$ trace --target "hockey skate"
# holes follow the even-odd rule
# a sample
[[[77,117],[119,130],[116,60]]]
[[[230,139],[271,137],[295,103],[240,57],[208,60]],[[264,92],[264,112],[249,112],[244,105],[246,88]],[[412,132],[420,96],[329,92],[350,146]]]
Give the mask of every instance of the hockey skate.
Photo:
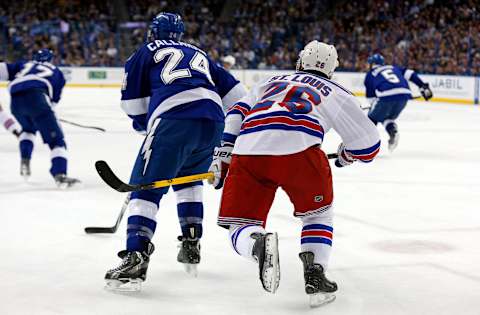
[[[22,157],[21,162],[20,171],[20,175],[26,180],[28,180],[31,174],[30,163],[30,159],[23,159]]]
[[[150,256],[154,250],[154,245],[150,242],[145,252],[133,251],[129,252],[125,250],[119,252],[118,255],[122,260],[121,264],[117,267],[107,271],[105,278],[106,284],[105,288],[112,291],[133,292],[140,291],[142,282],[146,280],[146,275]]]
[[[310,298],[310,308],[318,307],[334,301],[336,297],[334,293],[337,289],[337,284],[328,280],[324,273],[323,267],[319,264],[314,264],[314,253],[310,252],[303,252],[299,254],[299,256],[303,264],[305,284],[305,290]]]
[[[393,152],[398,145],[399,139],[399,134],[397,130],[395,129],[388,132],[389,136],[388,144],[388,148],[390,152]]]
[[[181,242],[178,247],[179,247],[179,252],[177,257],[177,261],[183,264],[186,272],[192,276],[197,277],[198,273],[197,267],[200,262],[200,240],[197,238],[190,238],[182,236],[178,236],[178,240]]]
[[[265,234],[257,233],[253,233],[251,236],[255,241],[252,252],[253,256],[257,261],[259,265],[259,276],[264,289],[268,292],[275,293],[278,288],[280,279],[280,271],[278,245],[278,237],[277,233],[269,233]]]
[[[73,178],[68,177],[64,174],[56,174],[54,178],[57,185],[57,187],[61,188],[62,189],[70,188],[80,183],[81,183],[80,180]]]

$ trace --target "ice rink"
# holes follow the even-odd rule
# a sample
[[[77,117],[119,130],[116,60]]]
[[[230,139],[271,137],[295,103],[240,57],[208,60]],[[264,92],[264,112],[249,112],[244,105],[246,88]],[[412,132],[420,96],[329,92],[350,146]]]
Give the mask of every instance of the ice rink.
[[[298,256],[301,225],[292,215],[292,208],[285,194],[279,191],[271,213],[268,228],[279,232],[282,277],[278,293],[272,296],[263,291],[258,279],[256,265],[236,255],[228,244],[226,230],[215,226],[220,193],[209,186],[205,190],[205,233],[202,243],[202,259],[198,278],[189,277],[176,261],[178,226],[175,196],[169,193],[162,201],[155,238],[156,251],[152,256],[148,277],[141,292],[132,294],[115,294],[104,290],[104,272],[120,263],[115,253],[123,248],[125,220],[115,235],[85,235],[84,226],[112,226],[126,196],[106,187],[93,168],[95,160],[104,159],[126,181],[143,138],[131,130],[129,121],[119,107],[119,89],[93,89],[67,88],[57,111],[59,116],[79,123],[102,126],[108,130],[104,133],[64,125],[69,152],[69,174],[84,181],[82,188],[59,192],[48,172],[50,152],[38,135],[32,163],[32,178],[26,183],[19,175],[19,157],[16,138],[0,129],[0,235],[2,256],[0,260],[0,314],[209,314],[320,314],[439,315],[446,314],[480,315],[480,107],[411,101],[399,121],[401,137],[399,146],[394,154],[389,154],[384,145],[377,160],[370,164],[334,169],[335,207],[336,215],[333,253],[328,275],[340,285],[335,302],[318,309],[310,309],[303,288],[303,272]],[[329,132],[324,147],[325,152],[335,151],[340,138]],[[0,90],[0,102],[8,108],[7,92]],[[386,141],[386,134],[381,129],[382,139]]]

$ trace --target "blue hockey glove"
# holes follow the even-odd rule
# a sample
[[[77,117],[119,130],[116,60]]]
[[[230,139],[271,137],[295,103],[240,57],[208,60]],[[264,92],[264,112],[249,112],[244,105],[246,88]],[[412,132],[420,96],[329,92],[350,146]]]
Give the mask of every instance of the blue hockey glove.
[[[216,147],[214,151],[212,163],[208,171],[214,173],[214,178],[207,181],[214,186],[215,189],[220,189],[222,188],[231,162],[233,146],[229,145],[224,145],[221,147]]]
[[[340,167],[342,167],[350,165],[356,161],[346,150],[345,144],[344,143],[340,143],[340,144],[337,151],[338,156],[336,160],[335,161],[335,166]]]
[[[133,120],[132,122],[132,126],[135,131],[143,135],[146,135],[146,131],[145,127],[138,123],[137,121]]]

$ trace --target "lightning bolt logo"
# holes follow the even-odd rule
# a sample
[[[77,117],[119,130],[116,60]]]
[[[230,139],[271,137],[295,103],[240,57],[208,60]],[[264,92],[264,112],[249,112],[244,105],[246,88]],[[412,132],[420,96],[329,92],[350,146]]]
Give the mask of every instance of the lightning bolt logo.
[[[143,155],[143,159],[145,162],[143,173],[144,176],[150,160],[151,154],[153,149],[151,148],[154,138],[156,129],[160,121],[160,119],[156,119],[153,125],[147,135],[142,148],[141,154]]]

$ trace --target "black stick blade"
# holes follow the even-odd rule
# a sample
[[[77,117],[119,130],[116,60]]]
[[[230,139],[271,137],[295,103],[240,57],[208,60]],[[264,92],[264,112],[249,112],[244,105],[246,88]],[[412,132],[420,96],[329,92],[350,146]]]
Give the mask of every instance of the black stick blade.
[[[86,234],[92,234],[107,233],[111,234],[116,232],[116,228],[114,227],[87,227],[84,229]]]
[[[327,158],[330,159],[334,159],[338,157],[338,154],[336,153],[329,153],[328,155],[327,153]]]
[[[121,181],[114,173],[105,161],[100,160],[95,162],[95,167],[99,175],[105,183],[115,190],[122,192],[127,192],[134,191],[135,187],[127,184]]]

